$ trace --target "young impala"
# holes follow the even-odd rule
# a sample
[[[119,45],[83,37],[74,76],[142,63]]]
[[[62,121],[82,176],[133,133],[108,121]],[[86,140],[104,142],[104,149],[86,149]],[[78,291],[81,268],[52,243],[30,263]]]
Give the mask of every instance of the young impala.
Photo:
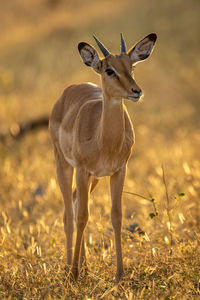
[[[134,141],[134,134],[131,121],[122,99],[129,99],[134,102],[138,101],[142,95],[142,91],[136,83],[132,76],[132,66],[148,57],[152,51],[156,40],[156,34],[152,33],[147,36],[135,45],[127,52],[125,42],[121,33],[121,55],[111,55],[101,42],[94,38],[105,58],[100,59],[95,49],[87,43],[83,42],[79,43],[78,48],[83,61],[87,66],[92,67],[95,71],[101,75],[102,85],[102,89],[91,83],[85,83],[68,87],[56,103],[53,109],[50,119],[50,131],[54,146],[57,169],[57,177],[64,200],[65,207],[64,216],[64,227],[66,235],[66,248],[67,264],[73,268],[71,270],[74,278],[77,279],[79,272],[79,264],[86,263],[84,243],[84,230],[88,220],[88,200],[89,194],[95,187],[98,182],[98,177],[110,176],[110,186],[112,203],[111,218],[115,236],[115,240],[117,264],[116,280],[119,280],[123,273],[123,266],[121,244],[121,228],[122,216],[121,199],[123,188],[127,162],[130,155]],[[73,222],[74,218],[73,209],[74,204],[77,232],[73,259],[72,263],[73,231]],[[75,167],[76,171],[76,190],[72,193],[73,173]]]

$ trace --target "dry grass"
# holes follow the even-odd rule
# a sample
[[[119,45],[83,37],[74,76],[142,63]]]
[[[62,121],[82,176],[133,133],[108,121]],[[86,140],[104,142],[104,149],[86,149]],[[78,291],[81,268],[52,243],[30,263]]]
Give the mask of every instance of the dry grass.
[[[77,283],[70,282],[65,271],[65,240],[62,221],[63,205],[61,195],[55,179],[55,166],[51,143],[48,132],[44,130],[30,135],[18,142],[9,141],[6,145],[0,145],[0,299],[180,299],[196,299],[200,294],[199,250],[200,206],[199,202],[200,182],[199,85],[200,66],[198,56],[199,42],[198,38],[199,18],[199,1],[170,1],[146,0],[138,1],[64,1],[58,0],[32,1],[17,0],[1,2],[0,87],[0,129],[2,133],[16,122],[20,122],[49,113],[53,104],[66,86],[74,82],[89,81],[99,82],[97,76],[83,65],[76,51],[76,46],[79,41],[83,40],[93,43],[91,36],[94,32],[113,51],[119,50],[119,32],[124,31],[128,45],[152,31],[158,32],[159,37],[157,47],[150,60],[136,67],[136,80],[145,91],[144,102],[140,105],[126,104],[134,122],[136,134],[136,144],[134,153],[129,162],[123,197],[123,251],[125,267],[125,276],[119,285],[115,285],[114,279],[115,269],[115,252],[110,217],[110,202],[108,184],[108,179],[103,179],[90,199],[90,219],[86,230],[89,273],[86,277],[83,270]],[[130,224],[137,224],[145,234],[130,233]]]

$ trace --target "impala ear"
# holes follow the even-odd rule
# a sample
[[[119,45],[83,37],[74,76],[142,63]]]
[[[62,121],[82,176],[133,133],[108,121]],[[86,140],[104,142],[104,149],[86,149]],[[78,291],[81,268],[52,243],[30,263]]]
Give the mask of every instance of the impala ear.
[[[157,38],[157,35],[154,33],[152,33],[150,34],[140,41],[135,45],[128,51],[128,54],[133,64],[135,64],[145,59],[151,54],[155,43]]]
[[[96,51],[93,47],[88,44],[84,42],[82,42],[78,44],[78,49],[82,59],[84,63],[88,66],[93,68],[97,73],[101,73],[102,68],[101,65],[101,60],[100,60]]]

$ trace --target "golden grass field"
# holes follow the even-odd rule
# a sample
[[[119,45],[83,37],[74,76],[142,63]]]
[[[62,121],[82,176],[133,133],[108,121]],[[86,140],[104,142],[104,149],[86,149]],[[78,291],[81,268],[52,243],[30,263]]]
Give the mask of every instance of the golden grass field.
[[[90,199],[90,216],[86,232],[88,265],[89,271],[86,277],[83,270],[77,283],[70,281],[65,272],[65,239],[62,218],[64,207],[60,191],[57,184],[53,151],[48,131],[44,129],[29,134],[17,141],[10,138],[0,146],[0,299],[175,299],[198,299],[200,295],[200,206],[199,198],[200,188],[200,132],[199,128],[200,88],[199,82],[200,68],[199,52],[200,4],[198,0],[173,0],[167,1],[149,0],[103,0],[99,1],[91,0],[20,0],[2,1],[0,13],[1,24],[0,29],[0,132],[5,133],[10,128],[14,130],[19,123],[50,114],[53,105],[65,87],[73,83],[91,81],[100,84],[98,76],[89,68],[84,67],[77,50],[78,42],[83,41],[96,45],[91,36],[95,34],[113,53],[118,53],[120,46],[120,31],[124,33],[128,47],[147,34],[155,31],[159,36],[153,55],[145,62],[136,67],[135,75],[137,82],[146,94],[140,104],[126,102],[135,128],[136,144],[128,165],[128,170],[123,193],[123,229],[122,238],[125,274],[121,282],[117,285],[114,280],[115,270],[115,250],[110,215],[111,204],[108,178],[103,179]],[[137,223],[143,232],[130,232],[130,225]]]

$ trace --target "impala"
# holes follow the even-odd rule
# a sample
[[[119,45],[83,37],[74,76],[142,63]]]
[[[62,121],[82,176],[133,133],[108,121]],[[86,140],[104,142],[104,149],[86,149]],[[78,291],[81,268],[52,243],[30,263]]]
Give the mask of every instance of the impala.
[[[132,69],[135,64],[145,59],[151,54],[157,37],[154,32],[135,44],[127,53],[124,39],[121,33],[121,55],[112,55],[96,37],[94,38],[105,58],[100,59],[95,49],[90,45],[84,42],[79,43],[78,48],[82,59],[85,64],[101,75],[102,89],[93,83],[85,83],[71,86],[65,89],[63,93],[54,106],[50,119],[49,126],[54,148],[57,170],[57,177],[64,200],[65,209],[63,218],[66,237],[66,248],[67,264],[71,269],[73,277],[77,280],[79,273],[79,265],[86,264],[84,236],[84,230],[88,220],[88,197],[98,183],[99,177],[110,176],[110,187],[112,204],[111,215],[112,226],[114,230],[117,265],[116,278],[118,282],[123,273],[123,265],[121,243],[121,234],[122,212],[121,201],[127,162],[131,153],[134,142],[134,133],[131,121],[127,111],[123,103],[123,99],[129,99],[135,103],[141,98],[142,92],[132,76]],[[74,218],[76,219],[77,232],[73,258],[72,261]],[[73,193],[72,186],[74,169],[76,169],[76,188]],[[75,207],[75,214],[72,212]]]

